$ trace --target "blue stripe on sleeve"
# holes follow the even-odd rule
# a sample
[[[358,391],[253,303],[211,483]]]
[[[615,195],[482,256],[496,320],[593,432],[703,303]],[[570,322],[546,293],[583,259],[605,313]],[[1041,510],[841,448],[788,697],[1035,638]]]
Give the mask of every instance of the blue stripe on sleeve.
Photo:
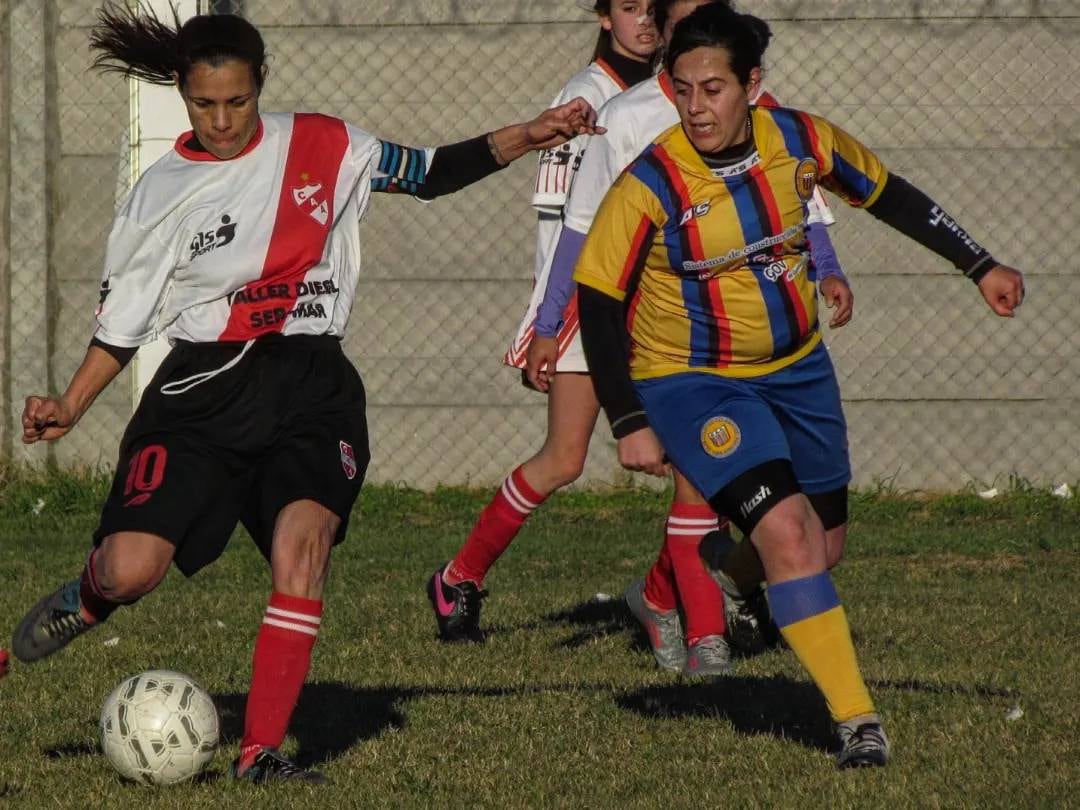
[[[877,185],[865,174],[846,160],[837,152],[833,152],[833,170],[830,176],[857,201],[862,202],[868,199]]]
[[[767,590],[769,605],[777,625],[782,628],[803,620],[826,612],[840,605],[840,600],[829,573],[825,571],[818,574],[773,585],[769,585]]]

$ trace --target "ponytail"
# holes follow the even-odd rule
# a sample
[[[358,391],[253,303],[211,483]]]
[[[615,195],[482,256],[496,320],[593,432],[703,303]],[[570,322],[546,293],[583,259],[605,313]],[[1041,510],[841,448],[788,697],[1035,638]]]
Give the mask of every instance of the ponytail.
[[[139,12],[113,0],[107,0],[99,11],[97,24],[91,32],[90,47],[98,52],[92,66],[105,72],[116,72],[158,85],[171,85],[178,74],[181,87],[194,63],[204,62],[217,67],[230,58],[245,62],[251,67],[256,87],[262,89],[266,56],[264,43],[257,29],[241,17],[230,15],[196,15],[181,25],[174,7],[172,25],[165,23],[152,12]]]

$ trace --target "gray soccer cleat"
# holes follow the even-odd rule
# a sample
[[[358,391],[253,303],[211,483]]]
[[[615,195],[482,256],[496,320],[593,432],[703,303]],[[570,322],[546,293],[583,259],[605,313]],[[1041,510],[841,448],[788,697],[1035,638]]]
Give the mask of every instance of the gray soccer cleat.
[[[838,768],[879,767],[886,765],[890,751],[888,740],[877,715],[865,715],[837,724],[837,734],[841,743],[841,749],[838,755]]]
[[[651,609],[645,602],[644,595],[645,579],[639,579],[632,583],[625,592],[625,600],[630,610],[646,631],[655,658],[660,668],[674,672],[683,671],[687,658],[681,620],[677,609],[665,613]]]
[[[716,677],[728,674],[731,669],[731,653],[727,642],[721,635],[708,635],[699,639],[689,646],[686,663],[683,671],[684,675],[691,677]]]
[[[75,580],[62,586],[55,592],[41,599],[22,620],[16,629],[12,641],[12,652],[23,662],[33,662],[49,656],[63,648],[75,638],[95,626],[83,620],[79,607],[79,580]]]

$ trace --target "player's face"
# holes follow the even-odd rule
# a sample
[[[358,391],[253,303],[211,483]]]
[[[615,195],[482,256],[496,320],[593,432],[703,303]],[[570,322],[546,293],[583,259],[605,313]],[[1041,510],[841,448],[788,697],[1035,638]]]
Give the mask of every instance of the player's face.
[[[181,92],[194,133],[203,147],[219,159],[230,159],[240,153],[248,144],[258,128],[258,88],[250,65],[243,60],[229,59],[215,67],[205,62],[196,62],[188,73]]]
[[[750,95],[756,91],[760,78],[760,69],[752,70],[749,84],[744,86],[731,70],[729,52],[724,48],[700,47],[679,56],[672,69],[672,76],[676,97],[676,103],[684,130],[695,147],[702,153],[712,153],[743,142],[748,136],[747,120]]]
[[[663,42],[665,46],[669,45],[676,25],[700,6],[707,5],[716,0],[676,0],[669,9],[662,34]]]
[[[601,26],[612,33],[612,44],[616,53],[643,61],[648,60],[658,48],[658,36],[652,14],[652,0],[613,0],[610,15],[601,17]]]

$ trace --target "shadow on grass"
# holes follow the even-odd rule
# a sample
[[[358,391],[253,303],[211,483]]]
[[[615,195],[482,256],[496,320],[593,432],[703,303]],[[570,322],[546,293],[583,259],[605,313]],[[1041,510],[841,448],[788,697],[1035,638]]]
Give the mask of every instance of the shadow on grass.
[[[358,743],[375,737],[388,730],[399,730],[406,726],[406,718],[398,707],[400,703],[417,696],[417,690],[388,688],[362,688],[333,682],[306,684],[288,731],[299,742],[298,763],[307,766],[327,761],[340,756]],[[226,744],[239,742],[242,737],[247,694],[214,695],[221,722],[221,743]]]
[[[587,600],[567,608],[545,614],[541,619],[512,625],[495,624],[484,629],[485,636],[519,632],[545,630],[553,626],[575,629],[570,636],[555,643],[555,647],[573,649],[581,647],[591,642],[630,631],[631,635],[630,648],[636,651],[651,651],[647,635],[639,623],[631,613],[622,598],[614,598],[607,601]]]
[[[769,678],[729,676],[710,683],[655,686],[616,696],[616,705],[650,719],[664,720],[694,717],[714,718],[728,722],[737,732],[748,735],[769,735],[796,742],[811,749],[830,750],[833,738],[831,723],[821,694],[814,685],[779,676]]]

